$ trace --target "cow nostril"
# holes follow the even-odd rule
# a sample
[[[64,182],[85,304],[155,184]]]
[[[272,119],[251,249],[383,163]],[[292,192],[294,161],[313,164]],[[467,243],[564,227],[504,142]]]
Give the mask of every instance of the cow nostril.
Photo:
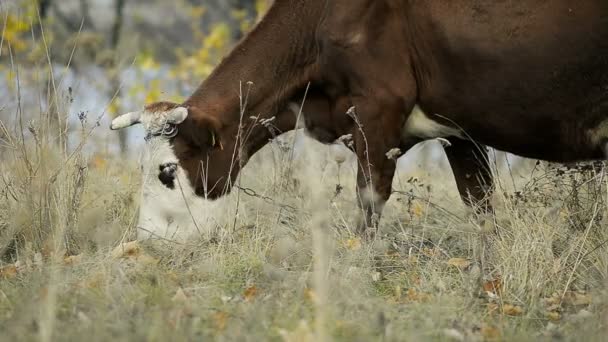
[[[159,165],[159,171],[164,172],[175,172],[177,169],[177,164],[173,162],[167,162],[169,163],[164,163]]]
[[[176,176],[177,167],[177,163],[165,163],[160,165],[159,166],[159,171],[158,178],[163,185],[170,189],[174,189],[176,184],[174,184]]]

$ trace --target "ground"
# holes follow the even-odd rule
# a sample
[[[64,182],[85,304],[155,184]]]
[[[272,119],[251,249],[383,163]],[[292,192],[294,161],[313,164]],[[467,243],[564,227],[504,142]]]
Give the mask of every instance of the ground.
[[[133,340],[358,341],[451,340],[460,341],[505,340],[602,340],[607,328],[605,284],[608,266],[604,170],[591,169],[564,171],[541,164],[527,168],[523,175],[503,174],[494,199],[495,215],[478,216],[461,204],[444,160],[428,163],[439,167],[414,168],[400,173],[381,224],[381,233],[375,241],[363,241],[351,233],[355,212],[353,164],[344,163],[337,178],[337,165],[318,153],[299,170],[290,170],[289,153],[275,146],[264,149],[246,166],[239,185],[254,191],[235,191],[231,196],[234,211],[229,224],[216,228],[213,233],[182,244],[165,241],[132,242],[139,203],[139,179],[137,163],[102,155],[86,158],[37,147],[33,142],[4,153],[2,166],[3,191],[0,206],[2,262],[0,277],[0,328],[3,340]],[[310,151],[326,151],[316,143]]]

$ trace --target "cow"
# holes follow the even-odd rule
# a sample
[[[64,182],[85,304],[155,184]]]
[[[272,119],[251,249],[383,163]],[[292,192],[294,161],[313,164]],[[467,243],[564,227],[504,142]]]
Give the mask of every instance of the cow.
[[[195,190],[191,187],[184,169],[179,166],[179,161],[172,150],[171,141],[178,132],[174,124],[183,122],[188,113],[180,109],[168,110],[161,109],[152,115],[139,116],[138,120],[143,127],[145,138],[140,163],[142,177],[141,186],[139,216],[136,228],[137,240],[157,239],[184,243],[193,238],[213,238],[217,232],[215,228],[232,223],[236,202],[226,196],[214,201],[206,201],[196,195]],[[296,178],[299,184],[299,176],[311,167],[311,158],[305,158],[303,149],[311,142],[298,130],[293,136],[277,135],[276,144],[279,150],[286,151],[291,156]],[[351,158],[352,152],[340,142],[329,145],[328,158],[338,163],[338,174],[340,165]],[[295,119],[302,112],[302,108],[294,104],[290,108]],[[261,124],[271,125],[273,120],[263,120]],[[121,118],[134,120],[128,115]],[[120,124],[120,118],[114,124]]]
[[[170,122],[178,131],[170,144],[197,195],[212,201],[229,192],[235,178],[250,156],[267,143],[273,134],[264,126],[244,119],[242,109],[266,119],[273,117],[275,129],[286,132],[295,126],[293,116],[283,114],[290,103],[302,101],[315,109],[304,120],[309,134],[326,144],[350,133],[359,165],[357,179],[358,199],[364,215],[358,232],[374,232],[384,205],[390,195],[395,163],[385,155],[389,150],[403,153],[419,142],[435,138],[447,138],[451,144],[445,150],[462,198],[467,204],[482,203],[492,184],[487,158],[487,146],[526,157],[557,162],[605,159],[608,147],[608,0],[573,1],[569,0],[484,1],[474,0],[276,0],[262,20],[242,39],[187,100],[180,104],[164,102],[150,105],[145,110],[113,122],[112,129],[119,129],[138,122],[135,118],[178,110],[184,113],[184,121]]]

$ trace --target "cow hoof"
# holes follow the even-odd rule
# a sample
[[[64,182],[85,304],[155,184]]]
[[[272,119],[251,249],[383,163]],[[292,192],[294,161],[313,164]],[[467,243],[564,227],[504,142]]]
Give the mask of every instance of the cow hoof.
[[[159,173],[158,178],[163,185],[170,189],[175,189],[175,181],[177,169],[177,163],[165,163],[160,165],[159,166]]]

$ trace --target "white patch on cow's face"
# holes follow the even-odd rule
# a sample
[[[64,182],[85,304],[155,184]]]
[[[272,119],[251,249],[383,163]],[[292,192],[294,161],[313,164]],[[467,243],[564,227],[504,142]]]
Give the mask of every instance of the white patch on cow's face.
[[[153,112],[143,111],[141,117],[140,121],[147,133],[148,132],[156,132],[162,130],[166,124],[172,124],[177,125],[183,122],[187,118],[188,112],[186,108],[182,107],[178,107],[169,111],[159,112]]]
[[[157,238],[183,242],[196,237],[208,238],[215,232],[216,227],[224,225],[230,217],[228,213],[231,207],[229,195],[213,201],[202,198],[196,195],[185,172],[179,165],[178,160],[167,137],[161,136],[150,136],[145,145],[141,161],[142,169],[142,185],[141,200],[137,236],[140,240]],[[176,165],[175,177],[172,188],[163,183],[159,178],[162,165],[172,164]],[[143,121],[144,127],[152,127],[156,129],[159,122]],[[146,129],[146,133],[153,132]]]
[[[428,139],[454,136],[462,138],[462,133],[459,129],[443,125],[431,119],[416,105],[405,122],[402,132],[403,139],[407,139],[412,136],[424,139]]]

